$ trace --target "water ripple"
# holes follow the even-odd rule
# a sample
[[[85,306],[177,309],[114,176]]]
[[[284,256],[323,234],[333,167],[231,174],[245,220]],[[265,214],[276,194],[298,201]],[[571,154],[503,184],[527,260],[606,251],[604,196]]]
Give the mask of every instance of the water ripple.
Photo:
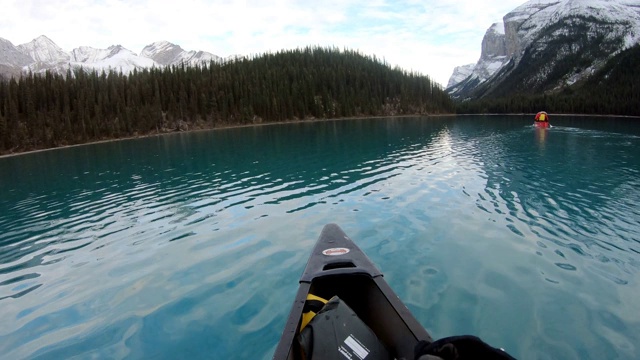
[[[10,358],[129,357],[134,358],[175,357],[217,354],[223,358],[270,357],[310,248],[323,224],[337,221],[365,249],[412,312],[436,337],[469,332],[484,336],[521,356],[569,358],[585,353],[612,353],[628,359],[636,350],[640,308],[636,304],[637,275],[640,270],[640,172],[637,136],[559,126],[542,133],[522,122],[442,119],[376,119],[287,125],[184,134],[88,146],[0,159],[0,174],[15,174],[13,178],[0,177],[3,196],[0,200],[0,264],[0,352]],[[567,346],[559,345],[552,334],[566,334]],[[597,336],[581,330],[598,328]]]

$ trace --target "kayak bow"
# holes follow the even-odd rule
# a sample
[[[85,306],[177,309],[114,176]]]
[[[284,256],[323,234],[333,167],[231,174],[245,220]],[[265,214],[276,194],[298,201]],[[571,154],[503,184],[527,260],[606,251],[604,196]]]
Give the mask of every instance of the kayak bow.
[[[371,329],[393,357],[410,359],[414,358],[414,349],[420,340],[432,341],[431,337],[405,306],[383,278],[383,275],[360,248],[336,224],[328,224],[323,229],[318,239],[299,282],[299,288],[279,343],[272,359],[302,359],[297,337],[300,332],[302,313],[308,293],[326,299],[337,296],[348,305],[365,324]]]

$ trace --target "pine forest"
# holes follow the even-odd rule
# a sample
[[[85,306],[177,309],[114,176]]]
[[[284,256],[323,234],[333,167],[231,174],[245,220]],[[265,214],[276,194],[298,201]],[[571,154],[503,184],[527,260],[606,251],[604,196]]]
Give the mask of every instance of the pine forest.
[[[105,140],[193,129],[204,129],[225,126],[299,120],[364,116],[454,113],[455,105],[441,87],[426,76],[391,67],[382,60],[353,51],[330,48],[304,48],[240,59],[223,64],[213,63],[197,67],[178,66],[137,70],[127,76],[115,71],[100,73],[77,69],[63,75],[48,72],[44,74],[28,74],[16,79],[0,80],[0,153],[11,153]]]

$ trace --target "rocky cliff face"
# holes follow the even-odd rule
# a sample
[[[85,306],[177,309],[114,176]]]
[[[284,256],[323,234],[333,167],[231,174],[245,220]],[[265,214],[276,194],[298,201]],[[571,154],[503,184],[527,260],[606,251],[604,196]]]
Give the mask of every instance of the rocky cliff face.
[[[512,54],[508,52],[506,42],[505,32],[503,23],[494,23],[486,32],[482,42],[482,49],[480,61],[475,66],[474,71],[482,81],[484,81],[494,74],[498,70],[508,61]]]
[[[482,42],[481,52],[481,56],[479,60],[476,64],[468,65],[454,69],[454,73],[450,79],[447,87],[449,92],[454,94],[459,93],[464,93],[469,90],[486,81],[509,61],[513,53],[509,53],[505,34],[505,28],[503,23],[494,23],[486,32]]]
[[[493,24],[483,38],[482,54],[472,73],[466,78],[449,86],[448,91],[455,98],[464,99],[518,92],[541,92],[554,91],[586,78],[603,66],[607,60],[640,41],[640,2],[631,0],[531,0],[503,16],[503,25]]]
[[[492,57],[505,56],[510,52],[507,51],[504,23],[494,23],[487,31],[484,36],[482,41],[481,54],[481,58],[488,58]]]

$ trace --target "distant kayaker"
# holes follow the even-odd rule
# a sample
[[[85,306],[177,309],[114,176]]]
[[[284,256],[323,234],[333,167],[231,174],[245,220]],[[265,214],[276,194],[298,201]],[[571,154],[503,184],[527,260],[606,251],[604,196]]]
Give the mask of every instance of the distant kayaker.
[[[540,128],[549,128],[550,126],[549,120],[549,116],[545,111],[541,111],[536,114],[536,115],[534,119],[534,126]]]
[[[549,117],[546,111],[541,111],[536,114],[535,119],[536,122],[547,122],[549,121]]]

